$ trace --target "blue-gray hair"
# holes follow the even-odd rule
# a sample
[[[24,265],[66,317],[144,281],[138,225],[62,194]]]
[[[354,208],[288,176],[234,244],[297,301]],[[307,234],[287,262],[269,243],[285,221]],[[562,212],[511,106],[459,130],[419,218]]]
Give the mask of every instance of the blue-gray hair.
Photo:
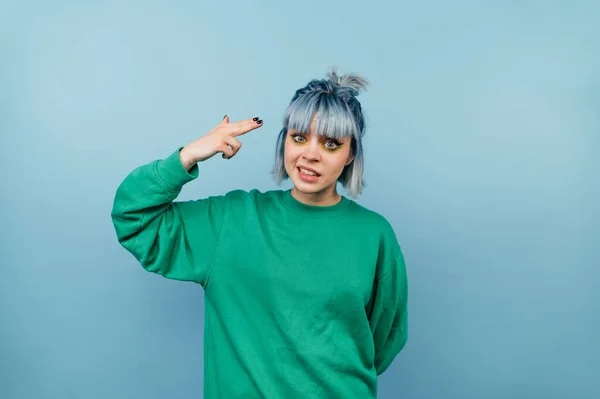
[[[362,144],[362,138],[365,132],[365,120],[360,103],[356,98],[360,90],[365,89],[368,84],[367,80],[355,74],[338,75],[337,69],[329,69],[327,79],[310,81],[306,86],[297,90],[286,110],[283,122],[283,127],[277,139],[275,164],[272,172],[275,182],[279,184],[289,177],[285,169],[284,158],[285,139],[289,128],[301,132],[309,132],[314,115],[318,114],[315,133],[337,139],[344,137],[351,137],[351,153],[354,157],[351,163],[345,167],[338,180],[346,190],[350,197],[357,198],[365,186],[363,176],[364,162]]]

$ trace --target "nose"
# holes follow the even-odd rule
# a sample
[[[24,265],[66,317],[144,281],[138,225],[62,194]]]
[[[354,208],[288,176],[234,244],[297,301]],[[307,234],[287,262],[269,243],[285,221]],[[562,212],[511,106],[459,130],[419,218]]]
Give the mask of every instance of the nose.
[[[320,154],[318,146],[318,143],[314,140],[309,143],[310,144],[305,146],[305,149],[302,155],[302,156],[305,160],[314,162],[315,161],[319,161],[320,159]]]

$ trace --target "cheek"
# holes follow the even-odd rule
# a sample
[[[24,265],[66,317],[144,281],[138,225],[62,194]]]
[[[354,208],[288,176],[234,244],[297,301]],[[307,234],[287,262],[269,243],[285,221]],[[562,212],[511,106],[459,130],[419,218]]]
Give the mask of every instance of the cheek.
[[[346,149],[341,149],[334,154],[335,155],[335,159],[333,159],[333,163],[339,168],[344,168],[349,157],[350,152],[348,148],[344,148]]]
[[[300,152],[298,146],[293,144],[288,141],[285,145],[284,148],[284,158],[286,162],[288,162],[293,161],[298,158]]]

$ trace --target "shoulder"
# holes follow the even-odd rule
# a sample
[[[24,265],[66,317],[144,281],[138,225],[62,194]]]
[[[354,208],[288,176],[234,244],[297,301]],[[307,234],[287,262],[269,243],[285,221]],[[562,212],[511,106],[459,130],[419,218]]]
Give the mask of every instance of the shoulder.
[[[395,235],[394,229],[392,225],[388,219],[382,214],[374,210],[368,208],[353,201],[352,207],[351,216],[355,218],[357,222],[363,225],[367,225],[372,227],[376,229],[385,235]]]
[[[394,256],[401,252],[400,246],[395,229],[389,219],[381,213],[354,202],[350,214],[354,219],[353,224],[357,225],[359,229],[369,235],[372,239],[376,241],[379,251],[383,251],[387,256]]]
[[[364,219],[369,219],[374,229],[371,233],[376,240],[377,250],[377,278],[382,278],[389,270],[393,269],[400,270],[404,265],[404,259],[403,250],[399,241],[395,230],[391,223],[384,215],[380,213],[357,204],[356,203],[355,208],[361,214]]]

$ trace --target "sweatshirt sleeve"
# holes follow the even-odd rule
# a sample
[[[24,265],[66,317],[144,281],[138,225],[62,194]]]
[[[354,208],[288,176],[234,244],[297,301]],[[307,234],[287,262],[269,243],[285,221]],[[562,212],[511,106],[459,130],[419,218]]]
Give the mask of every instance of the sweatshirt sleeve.
[[[209,277],[212,264],[225,218],[225,196],[217,196],[194,201],[174,202],[184,184],[198,177],[198,166],[196,165],[187,172],[181,163],[178,150],[165,159],[156,161],[137,168],[128,175],[117,189],[111,214],[119,243],[139,261],[145,270],[176,280],[193,281],[205,286]]]
[[[407,278],[404,257],[399,249],[398,254],[389,261],[385,270],[377,279],[374,285],[373,303],[370,318],[370,325],[374,340],[375,354],[375,366],[378,376],[385,372],[394,359],[403,348],[407,340]]]

